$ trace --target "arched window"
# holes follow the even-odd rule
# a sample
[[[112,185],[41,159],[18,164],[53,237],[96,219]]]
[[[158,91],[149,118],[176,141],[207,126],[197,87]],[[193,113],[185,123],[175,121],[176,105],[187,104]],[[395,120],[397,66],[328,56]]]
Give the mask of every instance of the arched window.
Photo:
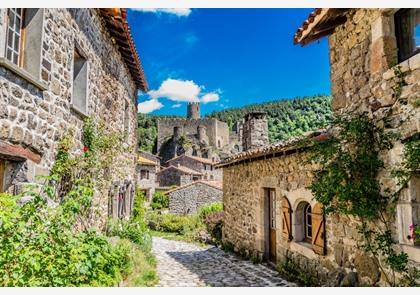
[[[307,203],[304,208],[304,241],[309,242],[307,243],[312,243],[312,215],[311,208],[310,204]]]

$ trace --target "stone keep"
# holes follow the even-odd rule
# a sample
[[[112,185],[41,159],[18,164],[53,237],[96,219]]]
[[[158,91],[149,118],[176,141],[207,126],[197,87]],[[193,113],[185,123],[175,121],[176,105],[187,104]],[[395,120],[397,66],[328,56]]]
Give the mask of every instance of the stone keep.
[[[189,102],[187,108],[187,118],[190,119],[200,119],[200,103],[198,102]]]
[[[269,143],[268,134],[268,127],[267,114],[264,112],[252,112],[245,115],[244,119],[243,134],[243,149],[244,151],[266,145]]]

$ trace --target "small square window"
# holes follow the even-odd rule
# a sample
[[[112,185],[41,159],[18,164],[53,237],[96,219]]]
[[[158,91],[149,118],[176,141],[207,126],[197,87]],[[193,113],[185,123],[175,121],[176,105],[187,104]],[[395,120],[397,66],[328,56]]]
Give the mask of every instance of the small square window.
[[[420,52],[420,11],[419,7],[414,9],[400,9],[395,15],[395,29],[397,41],[398,51],[398,61],[401,62]]]
[[[76,50],[74,51],[73,68],[73,85],[72,106],[73,108],[84,115],[88,115],[88,99],[87,101],[88,93],[88,87],[87,83],[88,75],[88,64],[86,59]]]

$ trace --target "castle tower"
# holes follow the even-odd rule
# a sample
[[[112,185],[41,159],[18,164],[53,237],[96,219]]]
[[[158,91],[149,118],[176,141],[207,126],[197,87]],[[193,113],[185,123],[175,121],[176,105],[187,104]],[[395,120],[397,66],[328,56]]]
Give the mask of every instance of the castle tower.
[[[243,149],[244,151],[255,148],[267,145],[269,143],[268,134],[268,125],[267,114],[264,112],[252,112],[245,115],[244,119],[243,132]]]
[[[200,119],[200,103],[198,102],[189,102],[187,106],[187,118],[190,119]]]

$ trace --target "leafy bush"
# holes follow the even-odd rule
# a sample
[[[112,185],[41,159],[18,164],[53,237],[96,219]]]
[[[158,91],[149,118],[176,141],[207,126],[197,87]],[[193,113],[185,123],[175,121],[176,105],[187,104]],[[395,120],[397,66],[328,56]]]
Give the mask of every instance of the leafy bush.
[[[204,221],[206,218],[210,213],[221,212],[223,211],[223,203],[221,202],[215,202],[208,205],[206,205],[200,208],[199,213],[199,217]]]
[[[196,215],[189,215],[185,216],[174,214],[160,214],[153,211],[148,211],[146,217],[147,224],[150,229],[163,232],[176,233],[182,235],[186,235],[191,237],[196,234],[198,230],[204,228],[198,216]]]
[[[38,196],[23,205],[18,205],[17,201],[19,197],[0,193],[0,274],[2,286],[116,286],[125,274],[128,254],[127,248],[120,246],[113,247],[105,237],[93,230],[75,233],[69,220],[67,211],[63,210],[63,206],[58,206],[54,208],[48,208],[45,200]]]
[[[133,212],[133,219],[143,221],[144,223],[145,214],[146,208],[145,210],[144,203],[144,197],[145,197],[143,192],[138,186],[136,189],[136,193],[134,201]]]
[[[107,230],[107,236],[117,236],[123,239],[127,239],[138,245],[143,251],[148,252],[151,250],[152,243],[150,234],[148,229],[145,223],[142,223],[136,220],[112,220],[112,219],[108,221]]]
[[[222,238],[222,230],[223,222],[224,212],[214,212],[208,214],[204,222],[208,231],[212,237],[215,244],[221,244]]]
[[[152,198],[151,206],[153,210],[158,210],[162,209],[170,207],[169,206],[169,200],[167,196],[161,192],[155,192]]]

